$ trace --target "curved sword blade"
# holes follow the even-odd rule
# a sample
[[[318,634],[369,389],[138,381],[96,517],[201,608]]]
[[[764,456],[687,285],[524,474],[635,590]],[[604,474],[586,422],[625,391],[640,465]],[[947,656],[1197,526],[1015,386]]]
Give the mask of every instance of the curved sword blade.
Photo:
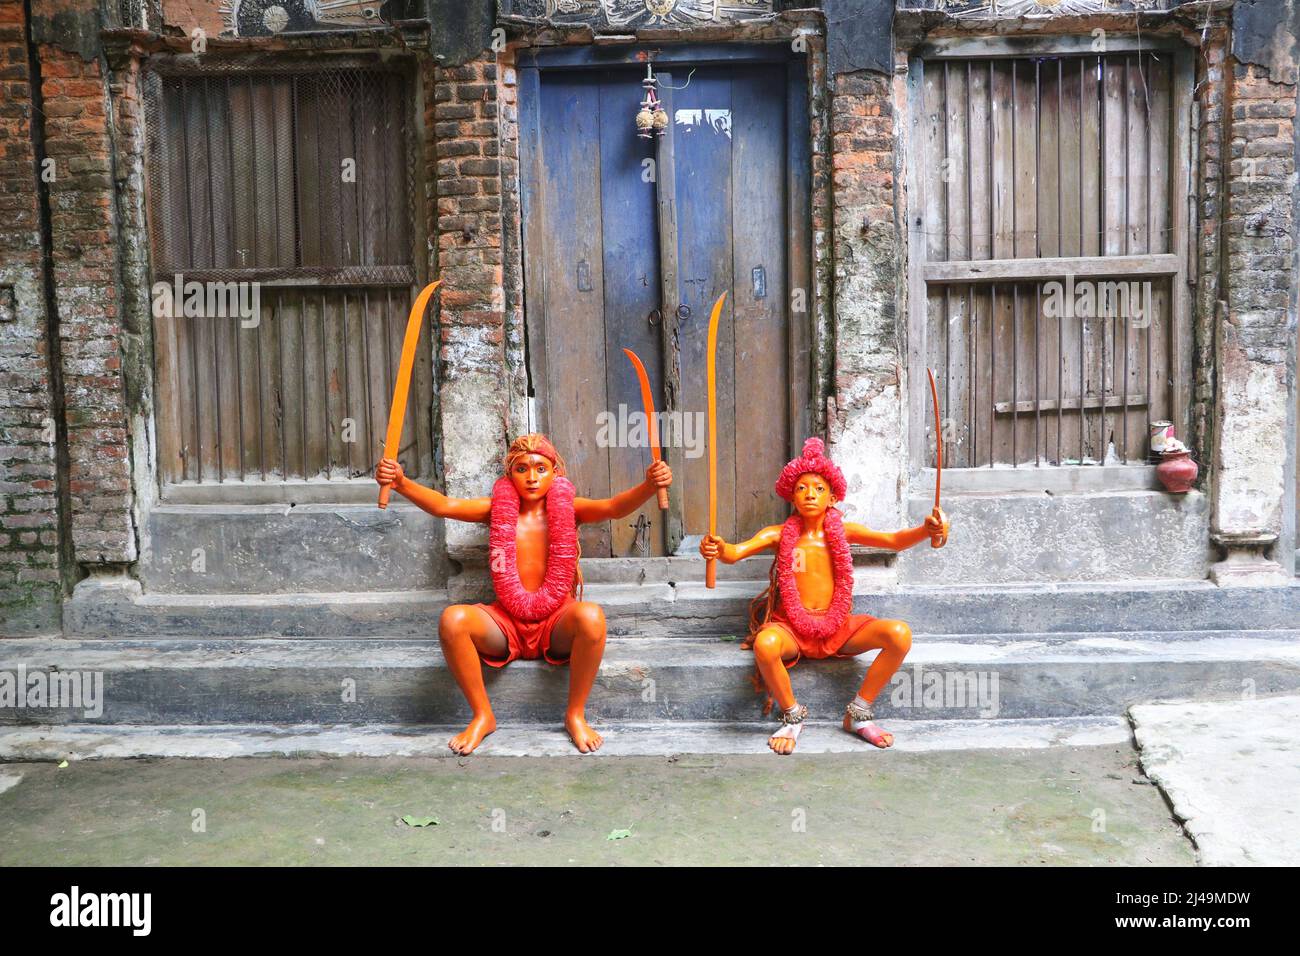
[[[409,313],[389,416],[383,458],[395,458],[399,448],[402,434],[411,378],[421,329],[426,308],[433,294],[443,281],[437,280],[424,287],[412,305]],[[390,485],[382,485],[377,506],[382,509],[386,508],[390,494]]]
[[[647,427],[652,459],[657,462],[663,459],[658,434],[658,426],[653,396],[645,366],[633,350],[624,347],[624,352],[633,366],[638,379],[643,405],[647,420]],[[660,510],[667,510],[670,505],[666,488],[659,488],[657,492],[657,502]]]
[[[717,513],[717,421],[716,398],[716,359],[718,332],[721,313],[727,293],[724,291],[715,302],[710,317],[707,342],[707,365],[706,370],[707,392],[709,466],[708,470],[709,482],[709,535],[716,535]],[[716,583],[716,560],[706,560],[706,587],[713,588]]]
[[[932,399],[932,404],[935,424],[936,458],[935,498],[933,516],[946,523],[946,517],[940,507],[940,494],[943,465],[943,432],[940,414],[935,377],[933,371],[927,368]],[[947,541],[947,534],[945,533],[931,541],[932,547],[942,547]]]
[[[935,377],[933,371],[927,368],[931,393],[935,425],[936,455],[936,472],[935,507],[939,507],[939,500],[941,476],[943,466],[942,429]]]
[[[633,366],[637,376],[644,410],[647,417],[648,427],[648,434],[652,458],[656,461],[661,460],[662,456],[658,432],[654,400],[646,369],[636,353],[630,349],[624,347],[623,351]]]

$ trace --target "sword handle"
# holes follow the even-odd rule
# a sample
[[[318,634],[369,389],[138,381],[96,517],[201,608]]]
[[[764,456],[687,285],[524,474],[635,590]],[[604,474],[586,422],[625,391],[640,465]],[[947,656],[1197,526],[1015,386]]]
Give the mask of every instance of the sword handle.
[[[386,509],[389,502],[391,487],[391,483],[386,483],[381,486],[377,504],[380,509]]]
[[[931,536],[931,547],[937,549],[945,546],[948,540],[948,532],[940,532],[939,534]],[[938,519],[942,524],[947,525],[948,523],[945,513],[936,505],[932,512],[932,516]]]

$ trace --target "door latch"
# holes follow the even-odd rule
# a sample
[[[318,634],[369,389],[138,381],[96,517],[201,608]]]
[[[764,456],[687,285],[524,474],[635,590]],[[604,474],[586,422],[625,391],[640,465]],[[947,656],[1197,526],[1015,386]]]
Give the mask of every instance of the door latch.
[[[649,531],[651,523],[645,514],[639,514],[634,527],[635,531],[631,549],[634,554],[644,556],[649,553]]]

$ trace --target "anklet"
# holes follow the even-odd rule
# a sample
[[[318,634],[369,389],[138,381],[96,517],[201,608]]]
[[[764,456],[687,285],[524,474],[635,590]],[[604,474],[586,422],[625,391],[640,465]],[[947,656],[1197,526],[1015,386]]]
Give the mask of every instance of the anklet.
[[[778,718],[780,722],[785,725],[797,725],[802,723],[808,715],[808,709],[806,705],[798,705],[790,711],[782,711]]]
[[[846,708],[846,713],[853,722],[860,723],[871,721],[875,718],[871,705],[862,706],[854,702],[850,702]]]

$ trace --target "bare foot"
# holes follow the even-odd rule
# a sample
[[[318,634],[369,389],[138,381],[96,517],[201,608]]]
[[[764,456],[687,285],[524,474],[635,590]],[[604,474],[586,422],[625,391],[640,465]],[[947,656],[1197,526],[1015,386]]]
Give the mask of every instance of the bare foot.
[[[842,726],[845,731],[868,742],[879,748],[884,749],[891,747],[894,741],[893,734],[881,728],[873,722],[869,721],[861,723],[854,722],[850,716],[846,713]]]
[[[450,739],[448,743],[449,748],[457,754],[466,755],[472,753],[486,737],[495,731],[496,725],[494,715],[489,712],[484,714],[474,716],[463,732]]]
[[[794,751],[802,724],[792,724],[783,726],[769,738],[768,745],[776,754],[787,755]]]
[[[575,747],[582,753],[590,753],[599,749],[603,743],[603,737],[586,723],[584,714],[566,714],[565,727]]]

